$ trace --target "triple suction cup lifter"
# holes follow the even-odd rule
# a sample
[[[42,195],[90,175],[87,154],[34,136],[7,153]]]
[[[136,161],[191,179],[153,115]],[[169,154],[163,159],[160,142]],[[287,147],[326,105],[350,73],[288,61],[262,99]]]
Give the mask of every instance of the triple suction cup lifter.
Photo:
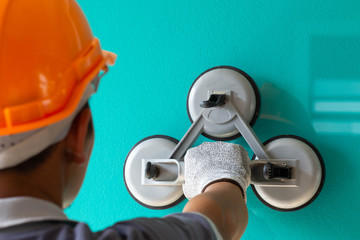
[[[314,200],[321,190],[324,180],[324,166],[321,156],[314,146],[303,138],[287,135],[275,137],[262,144],[251,127],[258,115],[260,106],[260,98],[258,89],[252,79],[244,72],[236,68],[225,66],[221,66],[207,70],[197,78],[189,91],[187,105],[189,117],[193,123],[180,142],[170,137],[161,135],[145,138],[133,147],[126,159],[124,169],[124,178],[128,191],[133,198],[142,205],[154,209],[162,209],[176,205],[184,198],[181,186],[184,182],[184,166],[183,157],[188,149],[194,144],[200,134],[215,140],[228,140],[243,136],[254,153],[253,160],[250,164],[251,172],[251,184],[256,196],[266,205],[274,209],[282,211],[291,211],[299,209],[307,205]]]
[[[204,130],[207,121],[216,124],[224,124],[230,121],[233,121],[238,130],[242,135],[253,150],[256,156],[259,156],[262,161],[252,161],[250,165],[252,172],[252,184],[267,186],[297,187],[296,179],[293,176],[293,169],[296,165],[297,160],[293,159],[284,159],[271,162],[270,158],[265,150],[263,145],[247,122],[243,118],[232,102],[233,94],[230,90],[226,91],[209,91],[209,96],[208,100],[202,101],[199,106],[203,109],[201,115],[195,120],[190,128],[168,157],[169,160],[174,161],[182,159],[186,152],[193,144]],[[171,164],[169,161],[162,159],[144,159],[142,164],[146,166],[141,168],[146,170],[142,177],[142,183],[145,185],[182,185],[184,182],[183,172],[184,174],[183,164],[178,164],[179,170],[174,172],[178,175],[169,175],[166,171],[164,166]],[[229,114],[227,119],[215,121],[210,118],[212,111],[217,110],[222,107],[227,108]],[[164,176],[160,175],[164,172]]]

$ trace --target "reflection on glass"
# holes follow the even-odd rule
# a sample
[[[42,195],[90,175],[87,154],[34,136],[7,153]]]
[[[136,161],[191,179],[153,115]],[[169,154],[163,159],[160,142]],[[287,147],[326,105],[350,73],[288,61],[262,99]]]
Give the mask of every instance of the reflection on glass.
[[[356,134],[360,134],[360,121],[350,121],[330,120],[326,121],[327,120],[316,120],[312,122],[315,129],[318,134],[330,134],[328,135],[341,134],[347,133]]]
[[[295,135],[305,138],[311,141],[316,137],[309,115],[302,103],[298,101],[295,97],[285,90],[281,89],[270,83],[266,83],[260,88],[262,104],[259,118],[254,127],[260,138],[263,141],[275,136],[288,134]]]
[[[359,36],[332,36],[320,35],[311,37],[310,44],[310,78],[311,82],[310,87],[311,116],[313,120],[312,123],[315,130],[319,135],[351,135],[356,136],[360,135],[360,53],[360,40]]]
[[[356,113],[360,113],[360,101],[339,101],[333,100],[335,101],[325,100],[314,101],[313,111],[316,113],[346,113],[351,114]]]

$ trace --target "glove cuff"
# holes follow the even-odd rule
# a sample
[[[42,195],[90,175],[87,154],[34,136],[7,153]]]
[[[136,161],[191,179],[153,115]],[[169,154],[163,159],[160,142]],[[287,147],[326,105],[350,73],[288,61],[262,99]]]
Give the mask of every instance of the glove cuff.
[[[210,182],[204,186],[201,192],[202,193],[204,193],[207,187],[208,187],[213,184],[221,182],[228,182],[233,184],[237,186],[241,190],[243,197],[245,200],[246,202],[246,196],[242,187],[238,182],[232,179],[226,178],[221,178],[223,179],[218,179],[211,182]]]

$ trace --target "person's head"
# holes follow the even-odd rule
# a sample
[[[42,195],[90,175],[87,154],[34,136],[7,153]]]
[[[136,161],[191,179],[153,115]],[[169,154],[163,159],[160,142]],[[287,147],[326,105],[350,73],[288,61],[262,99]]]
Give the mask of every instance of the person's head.
[[[39,153],[27,159],[20,164],[13,167],[0,170],[0,189],[1,187],[1,176],[9,175],[13,178],[17,178],[15,181],[21,184],[25,187],[30,187],[23,182],[30,183],[32,189],[27,189],[32,191],[47,190],[43,188],[55,187],[54,191],[46,191],[48,195],[56,194],[56,196],[50,196],[48,198],[64,208],[70,205],[78,194],[85,176],[86,171],[89,161],[94,141],[94,132],[91,113],[88,103],[86,103],[79,112],[71,123],[70,129],[67,132],[65,138],[51,145]],[[55,169],[56,174],[53,173]]]
[[[62,205],[67,206],[75,197],[83,180],[93,144],[93,131],[91,114],[88,103],[89,98],[97,89],[100,79],[107,70],[109,65],[114,64],[116,56],[111,53],[101,50],[99,42],[93,35],[86,18],[75,0],[21,0],[17,1],[3,0],[0,6],[0,144],[0,175],[11,172],[18,176],[30,176],[49,167],[60,167],[48,159],[56,159],[62,164],[58,171],[65,175]]]

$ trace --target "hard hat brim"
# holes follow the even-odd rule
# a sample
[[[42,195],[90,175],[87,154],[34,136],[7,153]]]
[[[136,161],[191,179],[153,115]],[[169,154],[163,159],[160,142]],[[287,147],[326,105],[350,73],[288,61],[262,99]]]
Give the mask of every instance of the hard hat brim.
[[[17,115],[23,115],[24,110],[30,110],[29,105],[25,106],[17,106],[3,110],[6,122],[6,126],[0,128],[0,136],[3,136],[21,133],[30,131],[51,125],[64,119],[71,115],[79,103],[88,84],[102,72],[108,72],[108,66],[114,65],[117,55],[108,51],[101,50],[98,39],[94,38],[89,47],[84,53],[80,54],[79,58],[72,64],[72,66],[68,72],[69,76],[76,77],[76,85],[69,94],[70,96],[62,108],[51,114],[43,114],[39,119],[38,115],[34,117],[35,119],[25,122],[16,122]],[[34,102],[32,108],[37,110],[45,104]],[[88,58],[93,58],[91,62],[96,64],[89,66]],[[40,113],[44,112],[41,108]],[[34,115],[37,113],[33,111]]]

